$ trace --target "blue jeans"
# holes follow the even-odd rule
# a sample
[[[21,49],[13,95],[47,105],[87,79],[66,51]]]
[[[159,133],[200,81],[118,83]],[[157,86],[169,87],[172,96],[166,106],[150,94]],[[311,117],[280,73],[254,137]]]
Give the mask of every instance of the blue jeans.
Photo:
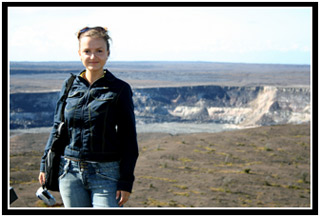
[[[111,162],[105,162],[101,163],[78,161],[74,161],[62,158],[61,160],[59,173],[59,181],[60,193],[65,207],[119,207],[117,198],[116,200],[117,182],[120,176],[119,169],[119,161]]]

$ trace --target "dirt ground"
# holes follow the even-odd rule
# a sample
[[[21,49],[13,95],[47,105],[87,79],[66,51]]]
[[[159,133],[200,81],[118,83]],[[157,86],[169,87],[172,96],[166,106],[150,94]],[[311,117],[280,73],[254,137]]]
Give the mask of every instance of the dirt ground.
[[[217,133],[205,133],[173,135],[160,133],[143,133],[138,135],[140,154],[135,171],[136,179],[131,197],[125,207],[262,207],[310,207],[310,124],[296,125],[270,126],[241,130]],[[39,161],[48,136],[47,132],[36,134],[21,134],[10,137],[10,186],[14,188],[19,198],[10,207],[39,207],[46,206],[34,194],[40,186],[37,180],[39,172]],[[63,206],[59,193],[53,192],[57,200],[57,207]]]

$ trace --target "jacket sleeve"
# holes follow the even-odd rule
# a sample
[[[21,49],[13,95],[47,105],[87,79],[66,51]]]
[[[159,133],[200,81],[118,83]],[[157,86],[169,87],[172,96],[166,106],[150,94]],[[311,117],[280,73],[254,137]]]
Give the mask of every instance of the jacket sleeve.
[[[45,172],[45,159],[49,150],[50,150],[52,141],[54,136],[57,132],[58,127],[61,121],[60,121],[62,102],[62,97],[66,88],[67,78],[64,82],[60,92],[59,95],[54,113],[54,121],[52,129],[48,139],[47,143],[45,147],[44,153],[41,159],[40,168],[40,172]]]
[[[120,176],[117,189],[126,191],[131,192],[132,190],[134,179],[134,170],[139,153],[138,152],[138,147],[136,129],[135,122],[134,107],[132,97],[132,92],[131,87],[127,84],[125,84],[122,89],[119,96],[117,103],[118,116],[117,127],[117,136],[120,147],[121,147]]]

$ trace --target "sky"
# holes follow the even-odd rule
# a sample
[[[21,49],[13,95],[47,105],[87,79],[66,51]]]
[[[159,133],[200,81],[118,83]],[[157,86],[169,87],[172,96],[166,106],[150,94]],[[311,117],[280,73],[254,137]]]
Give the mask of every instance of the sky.
[[[8,56],[10,61],[80,61],[78,54],[78,42],[76,36],[77,31],[86,26],[103,26],[108,28],[112,39],[110,61],[197,61],[287,64],[310,64],[312,44],[312,9],[307,7],[8,7]]]

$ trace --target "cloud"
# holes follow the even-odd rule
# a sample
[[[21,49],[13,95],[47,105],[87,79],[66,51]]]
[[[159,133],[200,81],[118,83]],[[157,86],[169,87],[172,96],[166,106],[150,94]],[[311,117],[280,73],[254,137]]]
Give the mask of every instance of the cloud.
[[[223,57],[225,61],[229,61],[228,56],[242,55],[242,59],[255,53],[272,52],[276,55],[280,52],[299,52],[304,55],[311,50],[311,9],[301,8],[245,8],[197,7],[193,8],[185,7],[173,7],[169,8],[155,7],[67,7],[53,8],[49,7],[35,8],[30,7],[22,8],[9,8],[9,39],[10,59],[17,60],[78,60],[77,49],[78,44],[75,33],[84,26],[95,26],[99,25],[108,27],[112,38],[111,60],[209,60],[214,61]]]

